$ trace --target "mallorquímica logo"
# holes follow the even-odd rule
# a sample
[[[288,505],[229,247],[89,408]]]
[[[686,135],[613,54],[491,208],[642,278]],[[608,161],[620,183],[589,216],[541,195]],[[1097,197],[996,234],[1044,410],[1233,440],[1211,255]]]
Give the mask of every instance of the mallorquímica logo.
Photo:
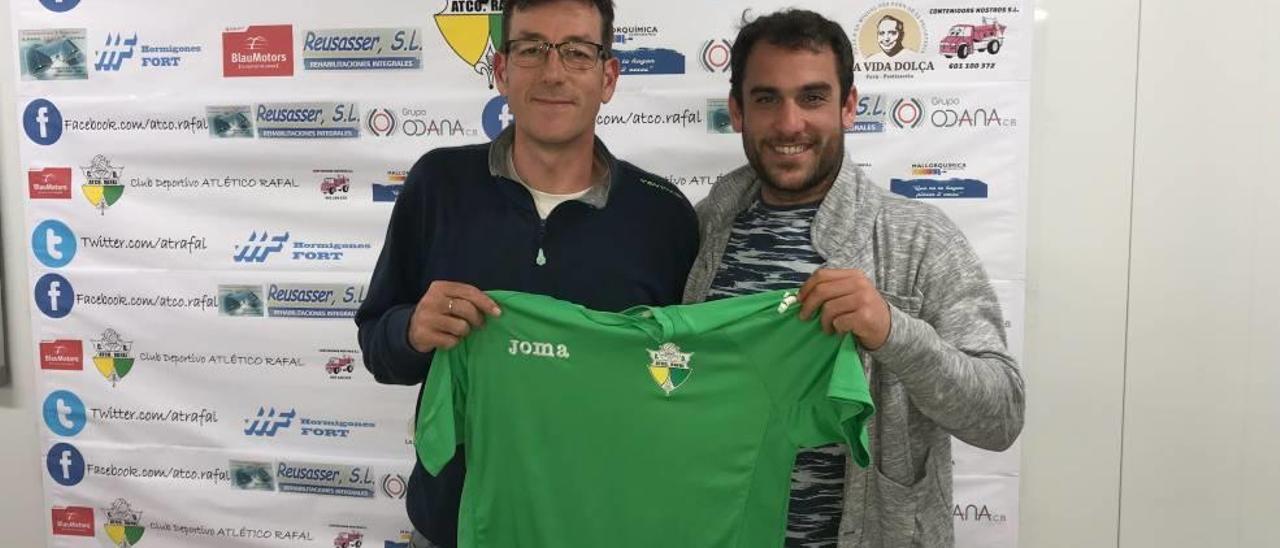
[[[685,56],[680,52],[657,43],[656,39],[661,35],[660,29],[653,25],[621,25],[616,28],[612,46],[613,56],[619,60],[621,73],[629,75],[671,75],[684,74],[686,70]]]

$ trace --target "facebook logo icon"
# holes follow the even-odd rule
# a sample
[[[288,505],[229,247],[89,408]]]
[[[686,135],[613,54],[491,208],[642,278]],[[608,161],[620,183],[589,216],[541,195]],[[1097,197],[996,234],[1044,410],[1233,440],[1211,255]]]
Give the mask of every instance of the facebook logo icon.
[[[58,443],[49,450],[46,461],[47,469],[53,480],[62,486],[74,486],[83,480],[85,473],[85,461],[81,453],[73,445],[66,443]]]
[[[57,142],[61,137],[63,120],[59,111],[53,103],[44,99],[36,99],[26,107],[23,117],[23,126],[28,137],[34,142],[40,145],[51,145]]]
[[[76,237],[66,224],[56,220],[46,220],[38,224],[32,235],[32,249],[37,259],[44,265],[51,268],[60,268],[67,265],[74,258],[77,248]]]
[[[65,278],[57,274],[50,273],[43,276],[38,280],[33,293],[34,301],[42,313],[51,318],[63,318],[69,314],[74,304],[75,294],[70,282]]]
[[[46,424],[53,433],[64,437],[72,437],[79,433],[87,423],[87,419],[84,404],[75,394],[65,390],[59,390],[51,393],[43,403],[43,416]]]
[[[496,96],[488,102],[483,111],[482,120],[483,127],[485,132],[490,139],[494,139],[507,127],[515,121],[514,116],[510,111],[506,96]]]
[[[76,7],[80,0],[40,0],[40,3],[47,9],[54,12],[66,12]]]

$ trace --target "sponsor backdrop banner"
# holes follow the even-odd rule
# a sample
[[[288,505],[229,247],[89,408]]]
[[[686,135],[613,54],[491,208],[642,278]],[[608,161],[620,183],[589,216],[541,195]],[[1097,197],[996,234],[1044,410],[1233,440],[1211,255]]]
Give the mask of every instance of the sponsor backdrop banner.
[[[493,87],[492,58],[500,33],[500,3],[480,0],[212,2],[18,0],[11,2],[18,66],[18,140],[26,185],[32,322],[38,369],[47,528],[50,546],[405,546],[410,536],[402,501],[412,458],[411,422],[416,388],[377,385],[363,366],[351,317],[363,299],[391,209],[412,163],[430,148],[487,141],[515,120]],[[983,259],[1004,306],[1011,349],[1022,353],[1032,9],[1024,0],[801,1],[799,2],[842,23],[856,48],[859,121],[846,136],[851,157],[893,193],[939,205],[961,226]],[[793,4],[766,0],[735,2],[620,2],[612,42],[624,69],[617,95],[598,115],[599,134],[618,155],[669,178],[696,202],[720,176],[745,161],[727,113],[729,48],[741,18]],[[995,455],[957,443],[954,516],[959,546],[1016,546],[1019,448]]]

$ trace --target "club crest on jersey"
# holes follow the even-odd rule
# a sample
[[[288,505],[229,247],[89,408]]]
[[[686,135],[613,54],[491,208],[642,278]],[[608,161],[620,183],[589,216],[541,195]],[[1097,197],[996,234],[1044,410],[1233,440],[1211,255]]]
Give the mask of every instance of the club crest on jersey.
[[[650,355],[651,362],[648,367],[652,378],[668,396],[686,382],[691,373],[690,363],[693,353],[682,353],[676,344],[668,342],[663,344],[656,350],[647,350]]]

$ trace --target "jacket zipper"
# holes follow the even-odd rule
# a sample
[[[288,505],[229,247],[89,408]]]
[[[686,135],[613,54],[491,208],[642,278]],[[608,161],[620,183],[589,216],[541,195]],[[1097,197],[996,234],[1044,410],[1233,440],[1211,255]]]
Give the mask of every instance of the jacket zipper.
[[[539,218],[539,225],[537,241],[537,254],[535,260],[535,265],[540,266],[544,266],[547,261],[543,247],[543,242],[546,231],[546,220]]]

